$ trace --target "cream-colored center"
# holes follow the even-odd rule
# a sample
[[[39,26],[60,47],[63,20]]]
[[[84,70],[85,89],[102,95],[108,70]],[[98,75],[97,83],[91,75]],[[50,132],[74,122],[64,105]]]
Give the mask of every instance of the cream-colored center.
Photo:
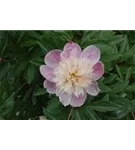
[[[87,88],[89,84],[93,81],[93,71],[92,66],[90,62],[90,61],[85,58],[77,59],[79,58],[70,57],[70,58],[66,60],[62,60],[59,64],[57,68],[56,68],[54,72],[55,76],[54,82],[55,80],[57,88],[60,92],[66,92],[70,94],[74,93],[77,96],[84,92],[85,88]]]

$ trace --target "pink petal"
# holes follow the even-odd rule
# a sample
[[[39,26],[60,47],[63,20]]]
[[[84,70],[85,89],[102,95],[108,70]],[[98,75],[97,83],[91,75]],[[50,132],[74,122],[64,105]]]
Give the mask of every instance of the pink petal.
[[[79,45],[73,42],[71,42],[67,43],[64,47],[64,51],[61,53],[61,57],[66,59],[71,56],[75,57],[79,57],[80,56],[82,51]]]
[[[71,99],[71,95],[67,94],[69,93],[62,92],[64,93],[60,93],[59,97],[60,101],[64,106],[68,106],[70,103]]]
[[[59,96],[61,93],[61,91],[57,86],[56,92],[56,96],[60,97]]]
[[[74,95],[72,95],[72,99],[71,100],[70,105],[74,107],[79,107],[83,105],[86,99],[87,95],[85,92],[82,96],[82,94],[79,96],[78,97]]]
[[[47,92],[51,94],[54,94],[56,91],[56,84],[47,80],[45,80],[44,83],[44,88],[47,88]]]
[[[98,94],[100,90],[98,86],[97,82],[93,82],[91,85],[90,84],[86,90],[87,93],[93,96],[99,95]]]
[[[92,62],[90,63],[94,65],[99,61],[100,57],[100,50],[95,46],[91,45],[91,46],[86,47],[83,51],[81,55],[81,57],[84,57],[90,60]]]
[[[60,60],[60,53],[63,51],[59,50],[54,50],[50,51],[50,52],[46,54],[45,58],[45,62],[49,67],[54,68],[59,64]]]
[[[100,79],[104,73],[104,66],[102,62],[100,62],[96,63],[93,67],[93,71],[95,81],[96,80]]]
[[[40,68],[40,72],[43,77],[52,82],[53,82],[54,77],[53,73],[53,69],[49,67],[46,65],[41,65]]]

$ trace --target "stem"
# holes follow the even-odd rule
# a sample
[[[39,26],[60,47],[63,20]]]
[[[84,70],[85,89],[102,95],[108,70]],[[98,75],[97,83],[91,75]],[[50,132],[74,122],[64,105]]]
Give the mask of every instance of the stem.
[[[73,107],[72,107],[69,113],[67,120],[71,120],[70,119],[73,109]]]

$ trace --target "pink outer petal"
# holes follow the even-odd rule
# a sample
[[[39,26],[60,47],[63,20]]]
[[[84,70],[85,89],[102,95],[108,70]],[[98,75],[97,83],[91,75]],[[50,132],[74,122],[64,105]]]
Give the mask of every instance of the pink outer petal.
[[[93,71],[95,81],[96,80],[100,79],[104,73],[104,66],[102,62],[100,62],[96,63],[93,67]]]
[[[78,97],[74,95],[72,95],[72,99],[71,100],[70,105],[74,107],[79,107],[83,105],[87,97],[87,94],[85,92],[82,96],[82,94],[79,96]]]
[[[81,55],[81,58],[85,57],[86,58],[90,60],[92,65],[94,65],[99,61],[100,57],[100,50],[95,46],[91,45],[91,46],[86,47],[83,51]]]
[[[91,85],[90,84],[86,90],[87,93],[93,96],[99,95],[98,94],[100,90],[98,86],[98,83],[97,82],[93,82]]]
[[[47,65],[48,66],[52,68],[55,68],[59,63],[61,59],[60,57],[60,53],[63,51],[60,50],[54,50],[50,51],[50,52],[46,54],[45,58],[45,62]]]
[[[56,84],[47,80],[45,80],[44,83],[44,88],[47,88],[47,92],[51,94],[54,94],[56,91]]]
[[[40,72],[43,77],[52,82],[53,82],[54,77],[53,73],[53,69],[49,67],[46,65],[41,65],[40,68]]]
[[[61,54],[61,58],[65,58],[66,59],[70,57],[71,56],[75,57],[79,57],[80,56],[82,51],[79,45],[73,42],[71,42],[67,43],[64,47],[64,50]]]
[[[71,95],[67,94],[69,93],[62,92],[64,93],[60,93],[59,97],[60,101],[64,106],[68,106],[70,103],[71,99]]]

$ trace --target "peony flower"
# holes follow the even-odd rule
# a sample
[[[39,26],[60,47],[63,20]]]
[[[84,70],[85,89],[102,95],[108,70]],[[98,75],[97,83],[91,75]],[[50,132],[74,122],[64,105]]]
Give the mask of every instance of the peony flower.
[[[41,65],[40,68],[40,72],[44,78],[47,78],[44,82],[44,88],[47,88],[48,93],[55,94],[59,97],[60,102],[65,106],[70,105],[74,107],[79,107],[83,105],[86,99],[87,95],[87,93],[93,96],[99,95],[98,94],[100,90],[98,86],[97,80],[101,78],[104,72],[104,65],[99,61],[100,57],[100,51],[97,47],[92,45],[87,47],[82,51],[79,45],[75,43],[71,42],[69,42],[64,46],[64,50],[63,51],[59,50],[53,50],[48,53],[45,57],[45,64],[47,65]]]

